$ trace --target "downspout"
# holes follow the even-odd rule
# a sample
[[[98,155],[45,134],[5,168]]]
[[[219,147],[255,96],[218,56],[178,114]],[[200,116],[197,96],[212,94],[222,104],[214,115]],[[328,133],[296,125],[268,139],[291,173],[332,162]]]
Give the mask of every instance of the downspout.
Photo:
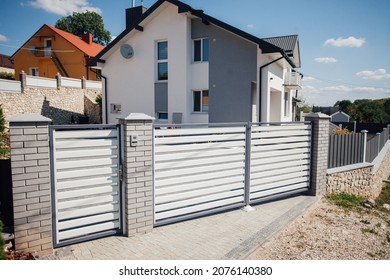
[[[91,68],[91,71],[95,73],[99,77],[104,79],[104,99],[105,115],[105,124],[108,124],[108,120],[107,107],[107,77],[103,75],[100,72],[99,74],[92,69],[94,68]]]
[[[284,56],[282,56],[260,67],[259,74],[259,122],[263,121],[261,119],[261,118],[262,108],[261,110],[262,102],[261,103],[262,95],[262,69],[286,57]]]

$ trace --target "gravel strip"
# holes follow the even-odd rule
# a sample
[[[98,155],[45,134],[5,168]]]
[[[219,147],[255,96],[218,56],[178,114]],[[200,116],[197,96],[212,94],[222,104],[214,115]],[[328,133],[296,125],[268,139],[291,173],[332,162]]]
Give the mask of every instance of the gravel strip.
[[[270,240],[264,244],[248,257],[248,259],[279,260],[381,260],[390,260],[390,214],[373,209],[360,208],[355,210],[346,210],[330,203],[324,198],[323,198],[306,212],[295,220],[287,227]]]

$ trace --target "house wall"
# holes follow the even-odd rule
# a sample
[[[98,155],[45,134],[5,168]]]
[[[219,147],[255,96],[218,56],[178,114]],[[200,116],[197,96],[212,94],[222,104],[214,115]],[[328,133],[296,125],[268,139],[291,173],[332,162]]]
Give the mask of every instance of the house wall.
[[[349,117],[345,115],[340,112],[338,113],[337,113],[331,116],[331,121],[334,122],[349,122]]]
[[[52,50],[54,50],[56,55],[63,65],[70,78],[80,78],[84,77],[89,80],[96,80],[96,74],[86,68],[86,60],[83,52],[82,52],[60,36],[47,27],[45,25],[38,34],[30,39],[14,56],[15,73],[21,73],[22,70],[27,74],[29,74],[29,68],[34,67],[38,68],[40,77],[54,78],[59,71],[50,57],[37,57],[27,49],[31,46],[42,48],[44,47],[44,37],[51,38],[52,40]],[[19,79],[18,75],[16,75],[15,79]]]
[[[257,45],[241,38],[211,24],[207,25],[203,24],[199,19],[192,20],[192,38],[196,38],[209,37],[209,122],[229,122],[252,121],[251,109],[252,105],[252,82],[257,80]]]

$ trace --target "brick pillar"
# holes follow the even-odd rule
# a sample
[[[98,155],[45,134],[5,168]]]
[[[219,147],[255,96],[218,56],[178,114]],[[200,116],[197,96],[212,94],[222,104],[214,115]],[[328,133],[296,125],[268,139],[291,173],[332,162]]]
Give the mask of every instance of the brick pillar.
[[[52,224],[49,152],[48,126],[52,120],[37,114],[25,114],[15,116],[10,119],[11,164],[12,172],[12,182],[14,219],[15,249],[19,251],[31,252],[36,254],[43,255],[52,254]]]
[[[310,114],[305,117],[306,121],[312,121],[312,147],[311,170],[311,188],[308,192],[312,195],[324,195],[326,192],[326,177],[328,165],[328,157],[329,135],[329,124],[330,116],[320,113],[313,113],[315,114]]]
[[[122,137],[124,144],[123,173],[123,187],[125,191],[125,211],[124,215],[125,225],[125,230],[128,237],[139,233],[145,233],[149,231],[153,228],[153,183],[152,170],[153,166],[152,159],[152,126],[153,118],[144,114],[131,113],[128,117],[118,120],[123,128],[123,133]],[[137,143],[131,141],[130,139],[137,140]]]

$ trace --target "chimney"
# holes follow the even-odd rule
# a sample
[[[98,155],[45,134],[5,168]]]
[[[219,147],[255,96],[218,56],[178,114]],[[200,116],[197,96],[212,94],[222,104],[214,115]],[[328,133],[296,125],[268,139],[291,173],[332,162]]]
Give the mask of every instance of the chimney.
[[[134,7],[126,9],[126,29],[128,29],[132,28],[138,23],[141,18],[143,14],[147,9],[143,6],[142,5],[140,6]]]
[[[87,32],[85,32],[82,36],[82,40],[88,44],[91,44],[93,41],[93,37],[91,33]]]

